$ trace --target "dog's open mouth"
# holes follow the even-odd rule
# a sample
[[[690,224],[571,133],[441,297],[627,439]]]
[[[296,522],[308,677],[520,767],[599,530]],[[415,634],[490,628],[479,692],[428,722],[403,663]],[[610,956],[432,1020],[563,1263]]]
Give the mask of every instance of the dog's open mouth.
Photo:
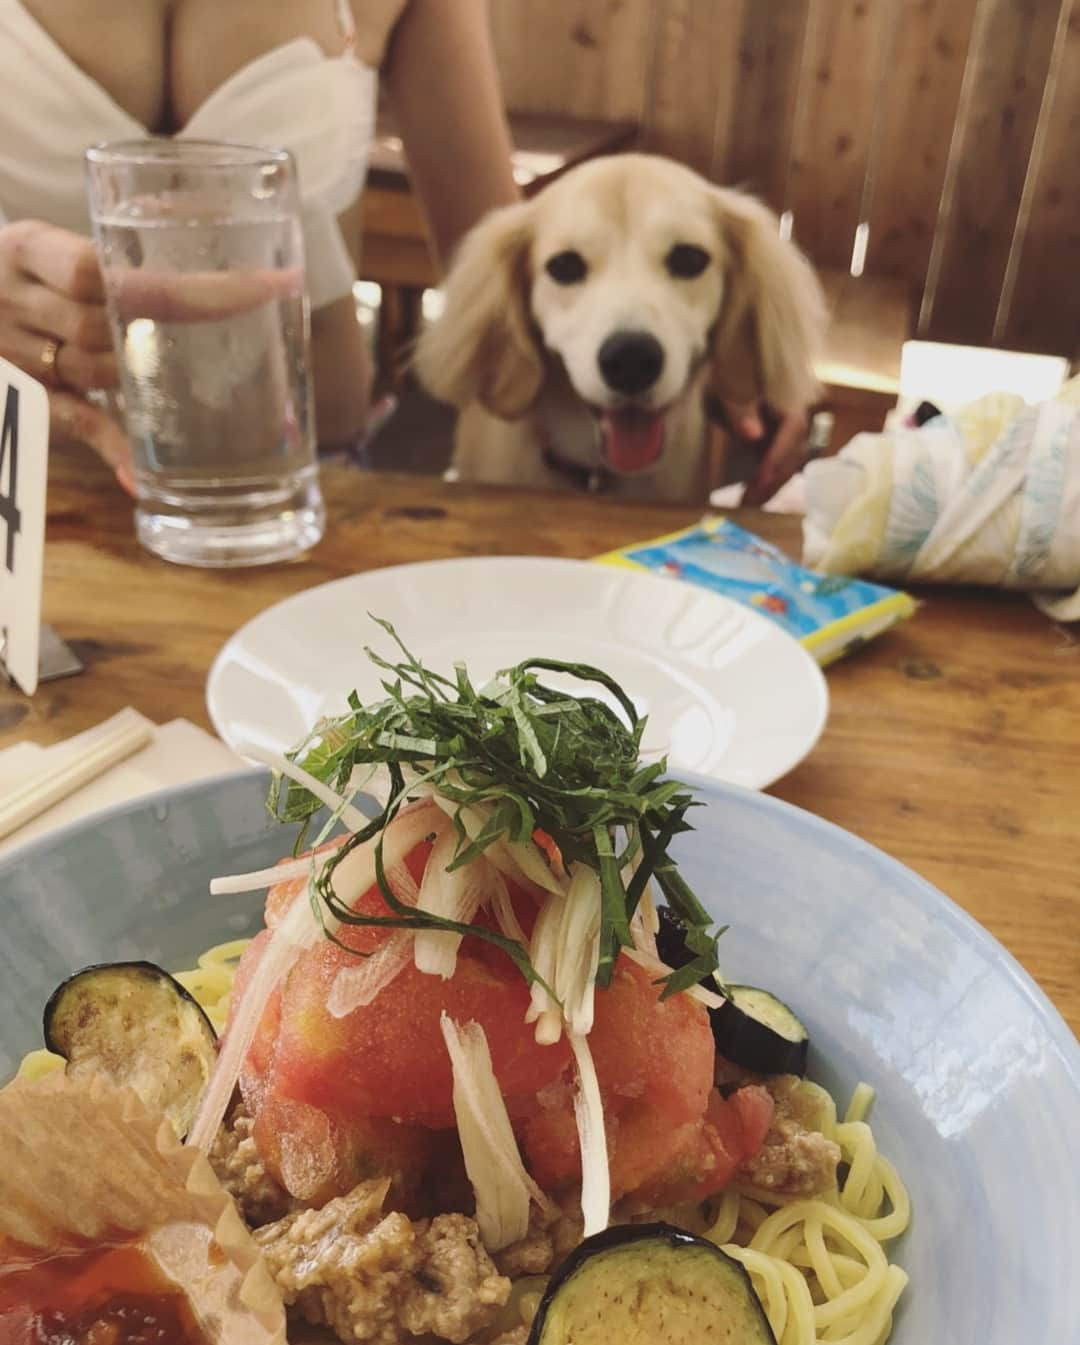
[[[631,474],[643,472],[655,466],[664,449],[664,412],[633,406],[625,406],[602,411],[600,415],[603,457],[607,466],[617,472]]]

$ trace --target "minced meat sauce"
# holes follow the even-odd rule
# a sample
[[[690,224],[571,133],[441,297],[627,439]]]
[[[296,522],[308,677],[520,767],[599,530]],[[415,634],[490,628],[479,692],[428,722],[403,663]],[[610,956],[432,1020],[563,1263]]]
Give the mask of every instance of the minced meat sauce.
[[[34,1261],[3,1254],[0,1266],[0,1345],[210,1345],[185,1293],[162,1273],[155,1262],[138,1244],[125,1244],[74,1250]]]

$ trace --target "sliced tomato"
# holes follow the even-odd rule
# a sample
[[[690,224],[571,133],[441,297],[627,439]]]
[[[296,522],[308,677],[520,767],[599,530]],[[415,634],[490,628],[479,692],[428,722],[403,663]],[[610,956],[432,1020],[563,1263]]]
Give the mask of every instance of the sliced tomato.
[[[764,1088],[755,1085],[742,1088],[726,1099],[715,1089],[711,1094],[704,1119],[685,1129],[666,1166],[657,1169],[649,1178],[633,1187],[633,1207],[644,1209],[694,1202],[724,1189],[730,1184],[741,1164],[760,1150],[774,1114],[773,1100]]]
[[[775,1115],[774,1100],[765,1088],[759,1085],[747,1085],[739,1089],[728,1098],[723,1121],[716,1121],[711,1103],[708,1118],[716,1127],[729,1151],[738,1153],[739,1164],[757,1155],[762,1147]]]
[[[624,956],[620,956],[610,986],[596,993],[594,1027],[588,1038],[603,1093],[614,1098],[649,1097],[651,1107],[661,1114],[667,1124],[679,1124],[703,1115],[712,1083],[715,1048],[705,1008],[684,994],[661,999],[662,990],[648,971]]]
[[[270,996],[250,1047],[241,1078],[242,1088],[246,1081],[253,1094],[258,1083],[268,1072],[273,1062],[281,1019],[281,990],[275,990]],[[230,998],[230,1010],[239,1004],[272,935],[272,930],[266,929],[257,934],[245,950],[238,966]],[[252,1107],[252,1099],[247,1097],[248,1105]]]
[[[621,956],[610,986],[596,992],[594,1025],[589,1041],[603,1100],[613,1195],[616,1199],[667,1172],[682,1152],[700,1133],[712,1083],[714,1045],[705,1009],[682,994],[661,1001],[661,990],[643,968]],[[554,1191],[580,1181],[580,1152],[573,1112],[573,1075],[568,1069],[562,1080],[562,1091],[550,1089],[540,1095],[535,1112],[523,1118],[520,1128],[529,1165],[541,1186]]]
[[[561,878],[566,876],[566,870],[561,850],[554,838],[546,831],[538,827],[532,832],[532,839],[545,855],[552,871]]]
[[[301,893],[306,893],[308,880],[306,876],[297,878],[275,884],[269,888],[264,908],[264,916],[267,927],[272,929],[277,925]],[[314,850],[310,850],[298,858],[310,858],[313,853],[323,853],[340,847],[347,837],[339,836],[328,841]],[[291,858],[280,861],[281,865],[293,862]]]
[[[509,1106],[534,1097],[537,1090],[560,1076],[570,1060],[568,1045],[538,1046],[524,1020],[530,998],[525,981],[504,952],[481,939],[465,938],[459,951],[456,975],[449,981],[419,973],[411,962],[378,996],[375,1002],[336,1019],[327,1010],[327,1000],[339,971],[356,965],[356,953],[374,953],[390,935],[390,928],[345,924],[336,936],[344,948],[326,940],[301,956],[289,974],[277,1009],[268,1009],[246,1067],[249,1091],[255,1094],[257,1078],[274,1058],[273,1093],[340,1117],[387,1118],[437,1129],[453,1126],[452,1072],[439,1020],[445,1010],[456,1023],[479,1022],[487,1036],[495,1073]],[[358,913],[379,916],[390,915],[379,890],[373,886],[353,904]],[[304,888],[304,882],[279,884],[270,897],[277,919]],[[421,879],[431,845],[422,843],[405,860],[415,880]],[[240,993],[268,935],[262,935],[244,957]]]
[[[256,1140],[270,1168],[296,1194],[342,1190],[365,1174],[408,1171],[418,1176],[431,1158],[430,1135],[453,1128],[452,1073],[440,1025],[444,1010],[458,1023],[478,1022],[487,1036],[495,1073],[528,1164],[541,1185],[552,1191],[580,1182],[580,1156],[573,1107],[575,1076],[569,1045],[539,1046],[525,1017],[530,995],[522,977],[501,949],[471,936],[459,948],[456,974],[448,981],[422,974],[410,962],[371,1004],[335,1019],[325,1006],[338,973],[379,948],[392,931],[383,927],[343,925],[338,936],[344,948],[327,941],[302,954],[264,1015],[245,1066],[242,1088],[256,1111]],[[648,971],[622,956],[610,986],[597,992],[594,1027],[589,1039],[603,1098],[614,1198],[637,1192],[655,1200],[685,1191],[704,1195],[725,1185],[740,1162],[759,1148],[773,1111],[765,1090],[742,1089],[726,1102],[712,1089],[714,1046],[705,1008],[683,994],[663,1000]],[[301,880],[274,888],[267,903],[268,921],[278,918],[305,888]],[[241,965],[234,1002],[238,1000],[269,935],[254,940]],[[359,914],[387,915],[382,896],[373,886],[354,903]],[[419,883],[430,847],[424,842],[405,861]],[[526,894],[513,892],[523,922],[535,909]]]
[[[289,1096],[338,1113],[392,1118],[436,1128],[453,1126],[452,1071],[439,1020],[444,1010],[457,1023],[479,1022],[486,1035],[496,1078],[508,1106],[560,1076],[570,1059],[567,1045],[538,1046],[524,1020],[529,1001],[527,985],[505,957],[507,970],[494,971],[488,958],[474,956],[467,939],[458,954],[456,975],[449,981],[419,973],[412,963],[368,1005],[336,1020],[325,1006],[338,971],[353,964],[352,954],[326,943],[303,955],[287,979],[277,1049],[277,1071],[280,1088]]]

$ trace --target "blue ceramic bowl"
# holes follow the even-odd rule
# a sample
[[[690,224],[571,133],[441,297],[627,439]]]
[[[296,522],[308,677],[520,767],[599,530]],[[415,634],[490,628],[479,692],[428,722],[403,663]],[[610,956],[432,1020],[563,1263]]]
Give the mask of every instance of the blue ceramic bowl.
[[[732,925],[722,944],[724,970],[733,978],[767,986],[794,1005],[812,1030],[811,1072],[844,1103],[856,1081],[867,1080],[878,1092],[872,1118],[880,1148],[895,1161],[913,1196],[914,1223],[892,1253],[912,1277],[898,1313],[891,1345],[1067,1345],[1080,1339],[1074,1280],[1080,1261],[1080,1046],[1044,996],[1009,955],[955,905],[908,870],[849,834],[767,796],[701,783],[695,832],[680,840],[684,873],[718,918]],[[275,825],[265,812],[266,775],[252,770],[123,806],[16,851],[0,865],[0,1079],[11,1073],[23,1052],[40,1044],[40,1013],[49,991],[74,968],[102,959],[149,958],[172,968],[187,966],[207,945],[257,929],[261,897],[211,898],[206,889],[212,875],[261,867],[288,852],[293,834]]]

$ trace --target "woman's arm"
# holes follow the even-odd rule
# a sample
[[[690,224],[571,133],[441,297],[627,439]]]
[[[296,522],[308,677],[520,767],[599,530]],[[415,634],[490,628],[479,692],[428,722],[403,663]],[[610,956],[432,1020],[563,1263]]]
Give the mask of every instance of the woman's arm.
[[[357,320],[355,299],[351,292],[311,312],[311,344],[316,420],[319,443],[324,447],[351,443],[363,432],[368,412],[373,378],[373,370],[365,332]],[[344,239],[358,244],[361,230],[361,207],[359,201],[337,218]]]
[[[389,94],[437,261],[444,266],[461,238],[486,211],[519,198],[511,169],[511,145],[491,42],[485,0],[409,0],[394,29],[381,74]],[[348,296],[312,313],[313,368],[320,442],[330,444],[351,440],[362,430],[371,392],[372,370],[364,332],[356,321],[352,297]],[[343,235],[353,247],[359,243],[361,230],[359,203],[340,217]],[[360,33],[364,31],[366,0],[351,0]]]
[[[357,320],[355,301],[351,293],[311,313],[312,366],[318,439],[323,448],[352,443],[364,431],[369,405],[373,373],[363,330]]]
[[[444,267],[462,236],[486,211],[519,199],[511,168],[511,145],[488,23],[486,0],[410,0],[394,30],[383,74],[437,260]],[[362,21],[363,0],[352,0],[358,23]]]

